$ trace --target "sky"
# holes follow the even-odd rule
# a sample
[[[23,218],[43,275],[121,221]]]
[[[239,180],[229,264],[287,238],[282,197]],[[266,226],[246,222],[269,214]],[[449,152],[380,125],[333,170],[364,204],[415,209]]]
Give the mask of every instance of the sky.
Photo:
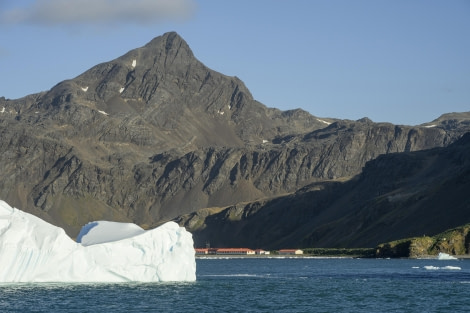
[[[390,122],[396,124],[416,125],[431,121],[444,113],[470,111],[470,0],[397,0],[393,1],[377,0],[236,0],[0,0],[0,96],[15,99],[34,93],[48,90],[61,81],[73,78],[99,63],[112,60],[169,31],[176,31],[189,45],[197,59],[210,68],[229,76],[236,76],[244,82],[255,99],[267,106],[284,110],[301,108],[318,117],[356,120],[366,116],[376,122]]]

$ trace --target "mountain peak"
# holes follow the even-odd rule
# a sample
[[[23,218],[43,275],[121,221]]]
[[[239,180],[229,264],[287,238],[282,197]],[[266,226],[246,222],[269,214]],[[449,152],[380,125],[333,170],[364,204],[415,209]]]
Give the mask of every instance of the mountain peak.
[[[167,32],[162,35],[155,37],[149,42],[145,45],[148,46],[157,45],[159,44],[161,40],[175,40],[173,39],[184,41],[184,40],[178,33],[174,31],[169,31],[171,32]]]
[[[186,42],[178,33],[174,32],[168,32],[160,36],[156,37],[140,49],[150,49],[154,51],[159,50],[163,51],[167,54],[172,52],[184,51],[188,56],[193,57],[192,51],[189,46]]]
[[[169,32],[153,39],[144,46],[134,49],[115,59],[95,66],[73,79],[62,82],[55,86],[41,98],[39,106],[45,109],[62,107],[53,114],[67,113],[59,118],[66,118],[69,108],[82,112],[80,121],[86,122],[87,118],[94,115],[119,123],[121,118],[125,118],[128,129],[134,128],[141,133],[145,131],[146,145],[160,144],[173,147],[183,146],[187,149],[202,146],[242,146],[246,143],[264,143],[281,134],[311,131],[324,125],[316,120],[309,114],[295,114],[296,122],[289,123],[286,119],[294,119],[275,110],[271,110],[255,100],[242,81],[235,77],[227,76],[212,70],[195,58],[187,43],[175,32]],[[170,141],[168,134],[156,136],[160,131],[171,132],[172,137]],[[76,123],[78,114],[75,114],[72,123]],[[135,120],[138,125],[133,125]]]
[[[148,46],[150,47],[153,46],[161,45],[159,44],[163,41],[164,42],[183,41],[184,43],[184,39],[176,32],[172,31],[170,32],[165,33],[162,35],[158,36],[154,38],[144,46]]]
[[[183,38],[175,32],[169,32],[151,40],[145,46],[131,50],[125,54],[113,60],[99,64],[95,66],[73,79],[62,82],[53,87],[48,93],[43,102],[47,108],[51,104],[56,107],[65,101],[69,101],[73,98],[78,102],[96,103],[98,110],[111,109],[107,107],[112,103],[123,102],[126,98],[148,103],[163,86],[169,84],[189,71],[190,64],[203,66],[194,56],[190,48]]]

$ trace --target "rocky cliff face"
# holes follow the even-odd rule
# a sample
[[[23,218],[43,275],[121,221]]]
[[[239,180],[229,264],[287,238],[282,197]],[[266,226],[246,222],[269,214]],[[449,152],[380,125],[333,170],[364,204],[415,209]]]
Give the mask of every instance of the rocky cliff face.
[[[224,207],[294,192],[313,183],[322,185],[324,180],[339,180],[359,174],[366,163],[382,154],[413,151],[449,145],[470,129],[467,116],[457,115],[441,119],[432,124],[414,127],[374,123],[367,119],[352,121],[318,118],[302,110],[282,111],[268,108],[255,100],[239,78],[226,76],[210,69],[196,59],[185,41],[175,33],[168,33],[154,39],[146,45],[109,62],[99,64],[75,78],[59,83],[48,91],[13,100],[0,98],[0,149],[1,165],[0,197],[15,206],[22,207],[64,228],[73,236],[83,224],[91,220],[104,219],[135,222],[149,228],[176,216],[209,207]]]
[[[322,181],[308,185],[294,193],[289,195],[210,210],[201,210],[175,219],[193,232],[196,245],[202,246],[205,242],[209,242],[214,246],[236,246],[263,247],[269,249],[278,249],[284,247],[374,247],[381,243],[403,238],[427,235],[433,235],[466,223],[470,220],[470,202],[467,194],[470,189],[470,132],[449,147],[405,153],[385,154],[367,162],[361,174],[349,180]],[[409,245],[395,245],[395,255],[402,250],[409,254]],[[451,248],[442,246],[439,251],[447,251],[457,247],[452,243]],[[425,248],[430,249],[431,243]]]

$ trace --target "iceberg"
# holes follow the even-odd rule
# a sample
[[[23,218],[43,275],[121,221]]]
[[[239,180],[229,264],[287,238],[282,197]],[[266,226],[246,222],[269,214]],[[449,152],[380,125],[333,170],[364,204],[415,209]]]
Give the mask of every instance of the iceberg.
[[[174,222],[168,222],[157,228],[150,230],[144,230],[135,224],[100,221],[87,224],[81,230],[76,242],[69,237],[62,228],[56,227],[37,217],[10,206],[0,199],[0,282],[137,282],[196,281],[196,266],[192,235]]]
[[[459,259],[455,257],[450,255],[447,253],[440,252],[437,257],[438,260],[457,260]]]
[[[104,221],[94,221],[96,222],[91,222],[83,226],[78,236],[76,241],[84,246],[86,246],[103,243],[117,241],[139,235],[146,231],[134,223],[123,223]]]

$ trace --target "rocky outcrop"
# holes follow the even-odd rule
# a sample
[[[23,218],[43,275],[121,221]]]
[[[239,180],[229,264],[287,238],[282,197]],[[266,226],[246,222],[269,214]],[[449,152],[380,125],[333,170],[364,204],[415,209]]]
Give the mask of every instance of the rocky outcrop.
[[[456,255],[461,256],[470,254],[470,223],[444,232],[431,237],[427,236],[404,239],[387,243],[381,244],[376,247],[376,257],[409,257],[414,258],[432,256],[438,255],[440,253],[446,253],[450,255]]]

